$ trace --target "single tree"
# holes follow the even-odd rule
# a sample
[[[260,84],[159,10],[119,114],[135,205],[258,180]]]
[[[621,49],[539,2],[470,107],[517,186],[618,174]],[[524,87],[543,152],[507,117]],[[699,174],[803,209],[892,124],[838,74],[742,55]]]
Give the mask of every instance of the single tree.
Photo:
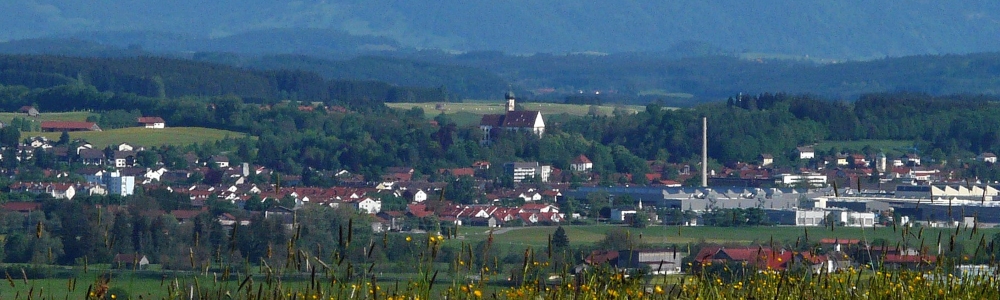
[[[569,246],[569,240],[567,235],[565,231],[562,226],[558,226],[556,230],[552,237],[552,245],[554,252],[558,252],[564,249]]]

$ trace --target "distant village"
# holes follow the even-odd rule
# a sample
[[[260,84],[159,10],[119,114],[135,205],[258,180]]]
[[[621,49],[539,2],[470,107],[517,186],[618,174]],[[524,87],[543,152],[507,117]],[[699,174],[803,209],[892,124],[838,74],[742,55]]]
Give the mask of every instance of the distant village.
[[[593,173],[593,163],[584,153],[576,156],[566,171],[536,162],[510,161],[497,166],[482,160],[465,167],[436,170],[440,178],[469,181],[476,199],[445,199],[449,181],[432,181],[429,174],[417,174],[413,168],[402,166],[388,168],[380,178],[369,178],[344,170],[328,175],[336,178],[337,186],[327,187],[304,186],[300,175],[278,173],[267,168],[247,163],[230,164],[230,158],[222,152],[203,158],[192,152],[184,154],[187,169],[166,169],[159,158],[153,165],[142,165],[139,158],[147,149],[124,142],[101,150],[83,140],[76,140],[71,148],[40,136],[26,138],[16,151],[18,160],[29,160],[39,152],[54,155],[59,163],[79,165],[71,171],[44,170],[44,180],[11,182],[7,188],[14,193],[70,200],[89,195],[131,196],[139,191],[164,190],[189,198],[191,209],[160,211],[184,223],[207,211],[210,201],[225,201],[239,208],[279,202],[260,212],[267,218],[276,218],[290,226],[296,210],[311,206],[352,209],[370,217],[373,231],[430,231],[449,226],[477,226],[487,228],[569,224],[637,224],[637,218],[646,218],[650,225],[725,226],[709,219],[715,211],[757,209],[767,217],[758,225],[867,227],[916,224],[931,226],[985,226],[1000,223],[997,187],[986,183],[955,178],[939,166],[929,165],[915,152],[892,158],[882,153],[837,153],[822,156],[810,145],[788,150],[792,159],[809,162],[800,168],[776,168],[774,154],[761,154],[755,162],[730,162],[715,170],[705,170],[707,182],[697,185],[699,165],[647,161],[651,174],[613,174],[612,181]],[[852,262],[870,260],[872,256],[859,256],[860,240],[823,240],[821,244],[830,248],[823,257],[777,249],[705,248],[694,257],[697,262],[736,261],[776,269],[788,268],[797,264],[828,272],[852,266]],[[607,263],[626,268],[656,263],[659,273],[681,272],[678,249],[652,250],[595,251],[585,260],[591,264]],[[546,128],[542,114],[536,111],[516,111],[513,94],[507,94],[506,114],[483,115],[480,127],[487,138],[499,130],[527,131],[542,136]],[[882,263],[916,268],[933,262],[934,256],[922,254],[915,249],[877,248],[867,244],[866,251],[884,252]],[[94,122],[44,121],[39,128],[47,132],[101,131]],[[8,201],[1,206],[7,212],[29,213],[41,208],[40,202]],[[168,126],[161,117],[138,117],[135,126],[157,131]],[[249,223],[250,217],[225,213],[214,217],[223,227]],[[500,168],[513,185],[505,188],[484,174],[492,168]],[[996,155],[986,152],[973,159],[991,164],[996,163]],[[633,176],[645,176],[648,185],[629,184]],[[213,176],[219,179],[217,184],[208,185],[199,179]],[[30,116],[39,114],[34,108],[26,107],[20,111]],[[597,211],[593,207],[606,201],[608,205]],[[391,199],[401,205],[382,205]]]

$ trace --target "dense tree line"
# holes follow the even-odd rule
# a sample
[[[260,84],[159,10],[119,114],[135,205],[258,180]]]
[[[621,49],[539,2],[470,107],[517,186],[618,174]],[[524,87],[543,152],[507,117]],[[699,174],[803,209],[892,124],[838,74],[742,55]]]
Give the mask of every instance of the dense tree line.
[[[381,82],[357,80],[327,80],[314,73],[302,71],[255,71],[208,63],[156,57],[99,58],[80,58],[55,56],[1,55],[0,62],[0,84],[25,86],[29,88],[46,88],[76,85],[92,86],[90,93],[112,92],[121,94],[126,93],[149,97],[220,96],[234,95],[250,102],[270,102],[289,99],[345,105],[375,105],[379,103],[411,100],[415,102],[442,101],[446,99],[446,91],[436,87],[421,88],[396,86]],[[66,93],[71,91],[54,90],[50,93]]]
[[[598,116],[573,120],[562,125],[563,131],[581,135],[585,139],[613,147],[621,145],[642,159],[684,162],[700,156],[701,136],[701,117],[708,117],[709,156],[721,162],[754,161],[760,153],[769,153],[780,158],[787,158],[796,146],[809,145],[825,140],[905,140],[920,146],[922,154],[938,161],[955,158],[970,158],[981,152],[1000,152],[1000,136],[994,128],[1000,128],[1000,121],[993,117],[1000,111],[997,97],[978,95],[933,96],[921,93],[889,93],[864,95],[854,102],[831,101],[808,95],[766,94],[731,97],[727,102],[706,104],[691,109],[667,110],[655,104],[648,105],[646,110],[634,115]],[[869,149],[871,155],[879,151],[895,151],[899,149]]]

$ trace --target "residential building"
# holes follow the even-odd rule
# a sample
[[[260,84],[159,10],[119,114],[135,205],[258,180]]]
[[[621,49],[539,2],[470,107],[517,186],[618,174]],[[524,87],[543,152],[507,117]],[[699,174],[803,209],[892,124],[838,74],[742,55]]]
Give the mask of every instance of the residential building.
[[[977,157],[977,160],[987,163],[996,163],[997,159],[996,155],[990,152],[984,152]]]
[[[593,169],[593,164],[589,158],[582,154],[573,159],[570,165],[570,170],[576,172],[588,172]]]
[[[774,159],[773,155],[765,153],[760,155],[761,162],[761,166],[765,167],[770,166],[774,163]]]
[[[31,182],[16,182],[8,186],[11,192],[23,192],[35,194],[47,194],[56,199],[63,199],[72,200],[76,193],[76,189],[72,183],[53,183]]]
[[[117,254],[113,259],[113,266],[120,268],[127,269],[143,269],[149,265],[149,260],[145,255],[135,254]]]
[[[135,157],[136,155],[134,151],[115,151],[113,155],[114,165],[116,168],[120,168],[131,167],[135,165]]]
[[[811,159],[815,158],[815,150],[811,147],[798,147],[796,148],[796,152],[797,154],[799,159]]]
[[[119,172],[115,172],[103,172],[102,174],[88,175],[86,176],[86,180],[91,183],[104,184],[109,194],[127,196],[134,194],[135,184],[135,176],[124,176]]]
[[[347,201],[358,211],[363,212],[369,214],[376,214],[380,212],[382,204],[381,201],[370,197],[366,197],[362,199],[351,199]]]
[[[230,165],[229,159],[227,156],[221,155],[214,155],[210,160],[210,162],[216,165],[220,168],[228,168]]]
[[[514,182],[521,182],[525,179],[531,177],[538,178],[540,182],[548,182],[549,177],[551,174],[551,166],[541,165],[537,162],[510,162],[505,164],[504,165],[504,170],[506,175],[513,177]]]
[[[165,128],[165,121],[160,117],[138,117],[138,124],[146,128],[155,129],[160,129]]]

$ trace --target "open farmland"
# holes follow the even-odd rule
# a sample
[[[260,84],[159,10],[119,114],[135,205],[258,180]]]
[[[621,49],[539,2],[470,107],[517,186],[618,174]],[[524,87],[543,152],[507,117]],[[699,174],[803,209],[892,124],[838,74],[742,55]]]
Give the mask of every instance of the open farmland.
[[[149,147],[167,145],[176,145],[181,146],[196,143],[214,142],[227,137],[236,138],[245,136],[245,134],[231,131],[196,127],[170,127],[162,129],[148,129],[141,127],[131,127],[125,128],[99,131],[69,132],[70,138],[75,139],[83,139],[91,143],[97,148],[103,148],[109,145],[116,145],[122,143],[127,143],[138,146]],[[22,133],[23,136],[42,136],[54,140],[59,140],[61,132],[32,132],[30,133]]]

